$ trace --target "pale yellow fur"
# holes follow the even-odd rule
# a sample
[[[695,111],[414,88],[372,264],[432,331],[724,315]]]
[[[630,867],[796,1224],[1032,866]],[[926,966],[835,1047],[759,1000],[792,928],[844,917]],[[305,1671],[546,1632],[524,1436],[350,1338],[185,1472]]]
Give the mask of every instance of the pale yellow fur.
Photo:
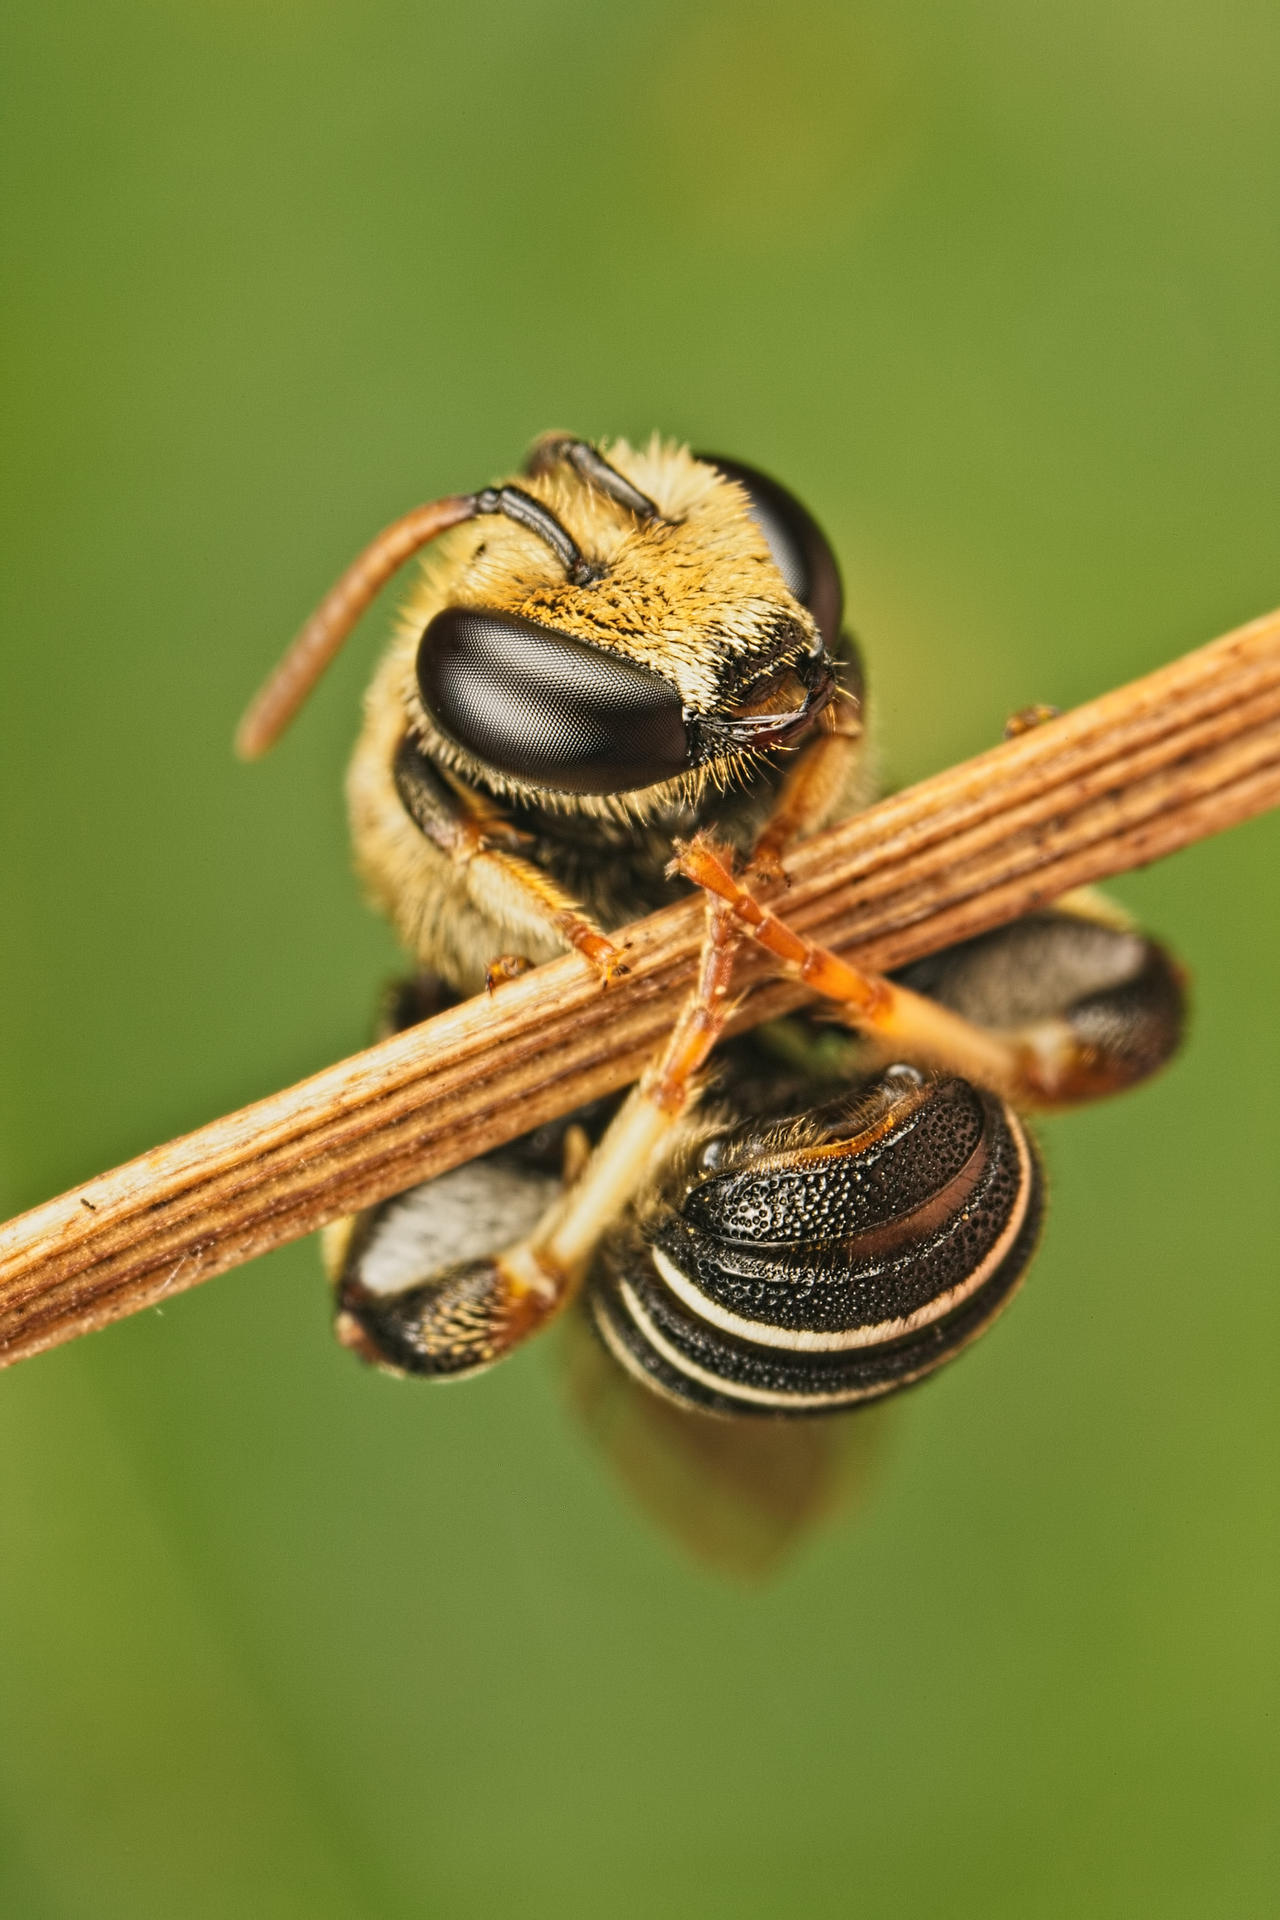
[[[814,638],[812,618],[790,595],[737,486],[679,446],[655,437],[641,450],[618,440],[601,448],[612,465],[655,501],[664,520],[645,524],[560,464],[545,474],[518,476],[513,482],[551,506],[588,558],[608,567],[602,582],[587,588],[568,583],[561,561],[537,535],[497,515],[465,523],[443,538],[421,568],[366,698],[364,725],[350,769],[347,791],[357,866],[368,892],[419,961],[465,992],[477,990],[486,961],[510,950],[542,962],[564,946],[512,875],[483,856],[461,866],[423,836],[396,794],[391,765],[408,726],[431,759],[469,783],[477,782],[478,764],[437,731],[421,705],[415,675],[416,652],[426,623],[446,605],[495,608],[537,621],[662,672],[692,714],[709,711],[727,662],[749,659],[780,618]],[[658,819],[682,802],[697,801],[711,782],[724,787],[751,773],[749,760],[723,761],[642,792],[613,796],[553,795],[489,773],[489,789],[582,815],[639,823]],[[853,803],[838,792],[827,812],[831,818]]]

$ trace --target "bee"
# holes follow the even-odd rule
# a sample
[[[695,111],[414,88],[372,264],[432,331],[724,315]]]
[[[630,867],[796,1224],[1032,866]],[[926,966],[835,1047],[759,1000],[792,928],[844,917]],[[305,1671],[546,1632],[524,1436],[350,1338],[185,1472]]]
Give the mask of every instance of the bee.
[[[699,883],[710,902],[699,984],[662,1054],[626,1100],[598,1103],[340,1223],[325,1235],[340,1340],[390,1372],[454,1380],[492,1365],[578,1300],[592,1335],[577,1361],[581,1400],[597,1406],[610,1378],[723,1473],[731,1435],[766,1477],[814,1450],[815,1417],[855,1410],[925,1378],[978,1336],[1006,1306],[1033,1258],[1043,1215],[1043,1172],[1024,1113],[1120,1090],[1154,1072],[1179,1044],[1183,977],[1167,953],[1100,898],[1080,894],[881,979],[807,946],[756,895],[782,877],[789,846],[869,799],[865,682],[833,550],[812,515],[784,486],[743,463],[657,439],[642,447],[547,434],[511,480],[419,507],[379,535],[324,599],[242,722],[240,752],[256,757],[279,735],[376,591],[414,554],[436,540],[371,685],[347,787],[356,865],[371,900],[389,916],[414,966],[384,1005],[383,1031],[395,1030],[571,948],[607,987],[626,964],[617,931]],[[747,931],[809,979],[846,1025],[806,1013],[720,1044],[736,946]],[[786,1469],[780,1506],[805,1505]]]

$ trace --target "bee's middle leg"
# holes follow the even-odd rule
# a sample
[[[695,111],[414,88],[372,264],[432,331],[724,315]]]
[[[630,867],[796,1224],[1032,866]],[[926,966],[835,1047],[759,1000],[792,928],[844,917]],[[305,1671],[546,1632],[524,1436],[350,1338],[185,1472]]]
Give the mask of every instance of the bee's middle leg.
[[[724,902],[755,939],[818,994],[839,1004],[848,1023],[872,1040],[881,1055],[960,1075],[1021,1107],[1052,1108],[1098,1097],[1131,1086],[1161,1066],[1179,1044],[1183,1015],[1183,977],[1165,951],[1130,928],[1102,925],[1097,907],[1070,902],[958,949],[940,957],[933,976],[916,972],[927,994],[886,976],[866,972],[797,933],[738,882],[707,840],[697,840],[680,851],[677,868]],[[1014,944],[1031,933],[1032,941],[1013,968],[1027,980],[1047,984],[1039,998],[992,990],[1010,970]],[[986,1012],[959,990],[961,952],[970,952],[970,980],[986,979]],[[1115,951],[1102,957],[1085,951],[1099,942]],[[1049,923],[1042,937],[1036,934],[1039,920]]]

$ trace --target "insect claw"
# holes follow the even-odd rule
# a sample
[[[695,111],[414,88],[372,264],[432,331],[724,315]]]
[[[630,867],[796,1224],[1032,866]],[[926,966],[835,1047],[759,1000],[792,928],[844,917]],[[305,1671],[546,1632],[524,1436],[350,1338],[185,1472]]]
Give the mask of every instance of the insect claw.
[[[760,852],[747,864],[745,876],[749,882],[767,886],[774,884],[789,889],[792,879],[783,864],[779,854],[766,849]]]
[[[607,988],[616,979],[630,971],[622,958],[623,951],[581,915],[571,910],[563,910],[554,915],[554,922],[566,941],[591,967],[598,975],[602,988]]]
[[[515,954],[502,954],[486,965],[484,986],[486,994],[492,995],[499,986],[531,970],[534,963],[526,956]]]
[[[668,878],[680,876],[687,879],[697,886],[704,886],[701,876],[711,866],[730,873],[736,872],[738,863],[736,852],[731,848],[717,841],[710,832],[700,831],[687,840],[676,839],[672,842],[675,854],[664,870]]]
[[[608,954],[587,956],[599,974],[602,989],[606,989],[616,980],[629,974],[630,968],[622,957],[622,949],[614,947],[609,943],[604,943],[610,946]]]
[[[1003,739],[1010,740],[1017,738],[1060,716],[1062,709],[1051,704],[1034,703],[1016,711],[1006,720],[1003,731]]]

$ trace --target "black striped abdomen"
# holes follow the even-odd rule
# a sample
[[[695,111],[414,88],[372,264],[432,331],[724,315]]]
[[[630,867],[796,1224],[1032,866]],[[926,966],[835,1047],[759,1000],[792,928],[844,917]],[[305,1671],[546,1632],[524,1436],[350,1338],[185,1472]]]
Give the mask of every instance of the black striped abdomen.
[[[624,1232],[601,1253],[590,1298],[600,1334],[624,1366],[674,1398],[723,1413],[806,1414],[837,1410],[911,1384],[957,1353],[991,1321],[1013,1291],[1034,1252],[1041,1212],[1041,1176],[1022,1122],[1005,1104],[957,1079],[930,1081],[908,1069],[890,1069],[859,1096],[768,1136],[745,1126],[714,1140],[646,1229]]]

